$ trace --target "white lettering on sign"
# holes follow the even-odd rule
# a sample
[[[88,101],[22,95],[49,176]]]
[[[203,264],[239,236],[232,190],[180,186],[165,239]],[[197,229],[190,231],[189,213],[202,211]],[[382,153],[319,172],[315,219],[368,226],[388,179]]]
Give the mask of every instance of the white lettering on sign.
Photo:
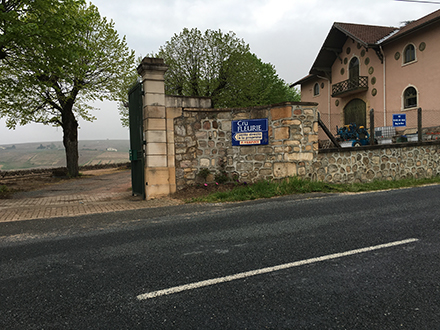
[[[256,132],[254,133],[237,133],[234,135],[234,139],[237,141],[242,141],[257,140],[261,140],[263,137],[263,133],[261,132]]]
[[[249,122],[245,121],[238,121],[237,124],[237,132],[257,132],[262,131],[261,125],[249,125]]]
[[[267,127],[268,119],[257,119],[251,120],[243,119],[241,120],[236,120],[231,122],[232,144],[233,146],[258,144],[259,145],[268,143],[268,132]]]

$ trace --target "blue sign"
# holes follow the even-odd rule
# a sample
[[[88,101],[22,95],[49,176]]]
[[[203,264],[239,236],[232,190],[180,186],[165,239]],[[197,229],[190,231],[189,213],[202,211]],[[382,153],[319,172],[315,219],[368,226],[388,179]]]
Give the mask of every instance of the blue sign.
[[[406,114],[393,114],[393,127],[406,127]]]
[[[232,121],[231,132],[232,130],[232,146],[257,145],[263,145],[268,144],[268,119],[255,119],[253,120],[240,120]]]

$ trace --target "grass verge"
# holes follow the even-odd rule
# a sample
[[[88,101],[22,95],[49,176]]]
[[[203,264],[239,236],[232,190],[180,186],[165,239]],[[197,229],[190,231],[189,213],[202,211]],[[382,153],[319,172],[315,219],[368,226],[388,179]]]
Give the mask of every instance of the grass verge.
[[[245,185],[239,185],[228,191],[220,192],[216,192],[200,197],[196,197],[186,200],[187,203],[204,202],[233,202],[251,200],[296,194],[311,193],[315,192],[328,193],[361,192],[394,189],[440,183],[440,177],[421,179],[415,179],[411,178],[391,181],[375,181],[367,183],[337,184],[318,182],[293,177],[279,182],[265,181],[261,181],[253,184]]]

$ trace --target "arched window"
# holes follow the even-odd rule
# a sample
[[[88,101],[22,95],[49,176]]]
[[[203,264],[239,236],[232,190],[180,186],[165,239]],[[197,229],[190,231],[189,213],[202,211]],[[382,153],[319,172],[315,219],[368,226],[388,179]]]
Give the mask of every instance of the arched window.
[[[313,91],[314,96],[316,96],[320,94],[320,88],[318,83],[315,83]]]
[[[349,65],[349,79],[352,80],[358,81],[359,79],[359,61],[357,57],[353,57],[350,62]]]
[[[417,92],[415,88],[413,87],[408,87],[404,92],[404,107],[405,109],[417,107]]]
[[[407,45],[404,51],[404,63],[408,63],[414,61],[415,61],[416,57],[416,53],[414,45],[410,44],[408,45]]]

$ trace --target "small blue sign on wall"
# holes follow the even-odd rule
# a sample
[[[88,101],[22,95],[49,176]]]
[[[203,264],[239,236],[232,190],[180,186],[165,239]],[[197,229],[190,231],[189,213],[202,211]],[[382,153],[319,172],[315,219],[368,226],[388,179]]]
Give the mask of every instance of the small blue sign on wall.
[[[393,127],[406,127],[406,114],[393,114]]]
[[[255,119],[253,120],[238,120],[232,121],[231,129],[232,133],[232,146],[258,145],[264,145],[268,144],[268,119]]]

